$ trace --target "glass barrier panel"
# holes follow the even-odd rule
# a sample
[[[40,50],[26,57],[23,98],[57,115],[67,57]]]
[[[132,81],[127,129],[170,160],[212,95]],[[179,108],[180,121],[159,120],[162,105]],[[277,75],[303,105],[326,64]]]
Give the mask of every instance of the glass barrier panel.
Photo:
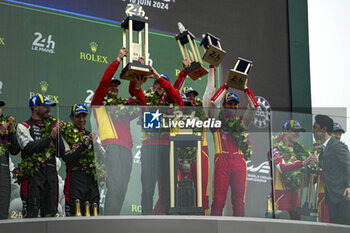
[[[299,220],[321,222],[332,222],[327,208],[335,196],[344,201],[345,197],[339,193],[345,191],[348,161],[348,120],[345,109],[314,109],[315,114],[239,109],[214,109],[188,106],[184,107],[118,106],[97,106],[89,108],[79,105],[46,108],[41,112],[43,121],[32,121],[30,108],[3,108],[1,126],[9,121],[7,116],[14,116],[17,120],[15,139],[17,150],[10,150],[15,156],[4,154],[0,157],[3,164],[9,163],[9,168],[1,171],[2,184],[11,181],[8,212],[3,218],[10,218],[88,215],[199,215],[240,216]],[[336,123],[329,143],[339,148],[324,152],[321,145],[325,135],[317,122],[327,122],[327,118],[318,114],[328,115]],[[38,206],[32,206],[30,197],[40,198],[45,195],[59,204],[51,206],[43,200]],[[2,137],[2,150],[9,146],[10,136],[7,131]],[[323,154],[337,157],[332,164]],[[345,155],[337,155],[340,147]],[[336,164],[335,172],[329,168]],[[335,189],[336,184],[341,186],[341,190]],[[38,189],[33,183],[42,184]],[[37,145],[32,143],[41,140]]]
[[[343,194],[346,188],[346,180],[349,176],[348,171],[350,162],[348,148],[346,144],[340,143],[337,134],[340,136],[344,133],[347,126],[346,109],[325,108],[323,109],[313,109],[314,114],[290,113],[274,111],[272,114],[272,127],[273,129],[271,141],[273,146],[271,156],[274,169],[272,171],[274,179],[273,186],[273,198],[276,217],[289,214],[290,218],[294,220],[341,223],[343,216],[336,220],[330,220],[331,215],[328,210],[328,205],[334,205],[334,202],[342,202],[346,205],[345,198]]]

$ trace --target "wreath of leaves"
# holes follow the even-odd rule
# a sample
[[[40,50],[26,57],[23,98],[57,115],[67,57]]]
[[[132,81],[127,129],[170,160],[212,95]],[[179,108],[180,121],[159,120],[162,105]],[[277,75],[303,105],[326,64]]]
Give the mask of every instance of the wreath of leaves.
[[[273,139],[273,146],[278,148],[280,152],[281,156],[285,163],[291,163],[296,160],[303,161],[308,157],[310,152],[319,153],[322,149],[322,145],[320,148],[320,142],[316,142],[313,147],[309,149],[304,147],[299,141],[292,146],[288,143],[283,133],[278,133]],[[301,169],[296,170],[286,174],[282,174],[283,180],[285,186],[290,189],[295,188],[301,185],[303,180],[307,180],[310,174],[318,171],[317,165],[309,164],[311,165],[306,166]]]
[[[156,110],[158,106],[168,106],[166,114],[173,114],[176,109],[178,108],[177,104],[173,103],[167,95],[165,91],[164,91],[162,95],[159,95],[155,89],[151,89],[144,91],[144,94],[146,102],[146,106],[154,106],[154,111]],[[161,128],[163,129],[145,129],[146,137],[149,138],[162,138],[167,135],[170,131],[170,129],[165,129]],[[153,108],[148,107],[147,110],[152,110],[153,112]]]
[[[206,120],[207,118],[206,114],[202,106],[202,102],[201,100],[197,98],[193,104],[193,105],[188,107],[184,107],[183,114],[186,115],[192,115],[194,111],[194,117],[198,118],[198,120],[202,121],[202,122]],[[203,132],[203,129],[201,128],[194,128],[193,131],[196,132]]]
[[[159,95],[156,90],[152,89],[150,89],[145,91],[144,90],[144,94],[147,106],[169,106],[170,108],[178,105],[174,104],[167,95],[165,91],[164,91],[162,95]]]
[[[4,135],[2,141],[0,145],[0,157],[5,155],[7,152],[10,145],[10,141],[9,143],[8,138],[6,135]],[[1,115],[0,118],[0,127],[1,129],[2,125],[6,124],[8,122],[9,116],[7,116]]]
[[[121,118],[119,117],[126,116],[131,116],[139,112],[140,110],[136,105],[138,104],[138,100],[135,96],[128,99],[121,99],[123,98],[116,96],[119,94],[108,91],[104,98],[102,102],[103,105],[108,106],[112,106],[107,109],[111,115],[112,116],[117,120]],[[126,105],[131,106],[136,106],[134,107],[126,107]]]
[[[82,169],[83,170],[89,175],[93,176],[94,180],[100,182],[99,185],[103,187],[106,177],[105,173],[104,164],[96,160],[95,155],[95,153],[91,144],[90,144],[87,149],[84,150],[82,158],[80,158],[79,163]],[[62,131],[62,135],[73,151],[74,150],[76,149],[86,141],[84,134],[80,133],[78,129],[71,123],[66,123]]]
[[[244,155],[246,160],[249,160],[252,153],[252,146],[248,138],[248,134],[245,127],[241,121],[239,117],[237,117],[230,111],[226,109],[222,109],[219,114],[219,119],[221,120],[222,124],[222,130],[230,135],[235,141],[237,145]]]
[[[47,160],[51,159],[55,153],[55,148],[52,142],[51,141],[50,145],[41,152],[28,156],[21,160],[21,161],[18,165],[13,171],[13,175],[17,178],[17,182],[20,184],[24,178],[31,177],[33,176],[39,171],[40,165],[44,164]],[[55,127],[57,123],[57,119],[50,115],[48,118],[43,121],[45,126],[45,127],[41,129],[41,135],[43,139],[51,134],[51,130]]]

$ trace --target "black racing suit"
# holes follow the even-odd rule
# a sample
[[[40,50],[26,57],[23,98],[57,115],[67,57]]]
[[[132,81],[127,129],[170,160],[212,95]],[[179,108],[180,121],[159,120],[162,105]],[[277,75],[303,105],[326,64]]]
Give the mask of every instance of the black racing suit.
[[[11,187],[11,178],[9,168],[9,152],[13,155],[19,154],[20,150],[15,133],[10,133],[6,135],[0,135],[0,143],[3,143],[10,142],[8,149],[3,155],[0,155],[0,219],[7,219],[9,214],[8,212],[9,208],[10,201]]]
[[[44,123],[31,118],[25,122],[20,123],[17,128],[17,135],[19,144],[22,150],[21,156],[22,160],[27,157],[43,151],[48,147],[54,146],[57,148],[58,140],[60,146],[51,157],[43,163],[39,165],[39,171],[33,176],[24,178],[21,183],[21,196],[23,204],[23,216],[26,218],[33,218],[38,217],[39,213],[41,217],[52,217],[56,215],[58,202],[58,180],[56,166],[56,158],[57,154],[64,154],[64,146],[61,138],[59,137],[54,142],[50,136],[42,137],[41,129],[45,127]]]
[[[86,172],[80,165],[79,160],[84,156],[83,152],[88,148],[84,143],[80,145],[74,150],[65,142],[65,154],[61,157],[66,164],[66,176],[64,189],[65,199],[65,212],[66,216],[74,216],[76,209],[75,201],[78,199],[80,200],[81,211],[82,215],[85,215],[85,209],[84,205],[87,200],[90,204],[90,214],[93,210],[93,203],[96,203],[99,207],[99,191],[97,185],[97,181],[95,181],[93,176],[86,173]],[[79,132],[84,135],[86,141],[90,133],[91,132],[83,130]]]

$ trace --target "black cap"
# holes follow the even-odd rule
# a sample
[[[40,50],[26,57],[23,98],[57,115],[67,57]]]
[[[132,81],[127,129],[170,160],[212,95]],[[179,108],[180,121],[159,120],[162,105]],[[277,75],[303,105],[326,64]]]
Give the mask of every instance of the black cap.
[[[112,77],[111,82],[117,82],[115,83],[119,86],[121,84],[120,80],[115,77]]]
[[[5,102],[1,100],[0,101],[0,107],[1,107],[5,106]]]

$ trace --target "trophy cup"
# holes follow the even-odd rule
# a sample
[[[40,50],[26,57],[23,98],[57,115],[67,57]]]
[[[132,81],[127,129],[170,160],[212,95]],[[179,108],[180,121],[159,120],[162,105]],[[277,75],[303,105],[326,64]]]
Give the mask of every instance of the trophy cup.
[[[177,134],[171,133],[169,138],[170,142],[170,152],[169,156],[170,174],[170,208],[167,212],[167,214],[174,215],[204,215],[204,210],[202,206],[202,201],[201,158],[201,150],[202,138],[200,133],[194,134],[192,129],[180,129]],[[175,180],[177,180],[177,175],[178,167],[175,162],[176,160],[174,151],[176,146],[177,148],[196,147],[197,180],[197,204],[195,204],[193,182],[188,178],[181,179],[178,183],[178,185],[175,184]],[[189,171],[189,163],[185,161],[185,158],[179,158],[180,165],[180,169],[185,177]]]
[[[230,70],[229,76],[227,81],[227,85],[232,88],[240,90],[244,90],[244,86],[250,69],[253,65],[252,61],[247,60],[242,58],[238,58],[238,60],[236,63],[234,68]]]
[[[303,177],[299,195],[300,199],[300,205],[301,206],[296,209],[296,213],[305,216],[316,217],[320,216],[319,215],[317,207],[318,199],[320,188],[321,181],[320,181],[322,170],[317,166],[309,168],[308,168],[306,172],[306,177],[308,177],[309,178],[307,186],[306,199],[303,205],[302,202],[302,198],[304,191],[304,177]],[[317,187],[315,191],[316,192],[313,192],[314,186],[314,179],[315,181],[317,177]]]
[[[204,54],[202,59],[212,65],[217,66],[220,64],[226,54],[226,52],[221,48],[220,39],[208,33],[203,37],[203,39],[200,45],[202,47]]]
[[[148,18],[142,8],[142,7],[136,4],[128,4],[125,11],[127,18],[123,21],[121,25],[122,31],[122,41],[123,47],[128,48],[129,53],[128,57],[130,63],[126,64],[127,59],[125,56],[122,61],[123,69],[120,75],[120,78],[126,80],[135,80],[135,77],[142,75],[149,75],[151,72],[150,68],[148,65]],[[144,53],[144,64],[141,64],[138,60],[142,55],[142,30],[144,33],[144,41],[143,45]],[[137,43],[133,43],[133,31],[137,31],[137,35],[138,39]],[[127,46],[127,35],[126,30],[128,30],[128,47]]]
[[[179,45],[183,59],[187,58],[191,64],[190,66],[185,68],[185,70],[188,76],[194,80],[195,80],[207,74],[208,70],[204,67],[198,48],[194,40],[195,38],[193,34],[187,30],[185,28],[182,24],[183,23],[179,22],[178,25],[180,32],[180,34],[175,37]],[[190,45],[191,49],[187,49],[186,44]]]

